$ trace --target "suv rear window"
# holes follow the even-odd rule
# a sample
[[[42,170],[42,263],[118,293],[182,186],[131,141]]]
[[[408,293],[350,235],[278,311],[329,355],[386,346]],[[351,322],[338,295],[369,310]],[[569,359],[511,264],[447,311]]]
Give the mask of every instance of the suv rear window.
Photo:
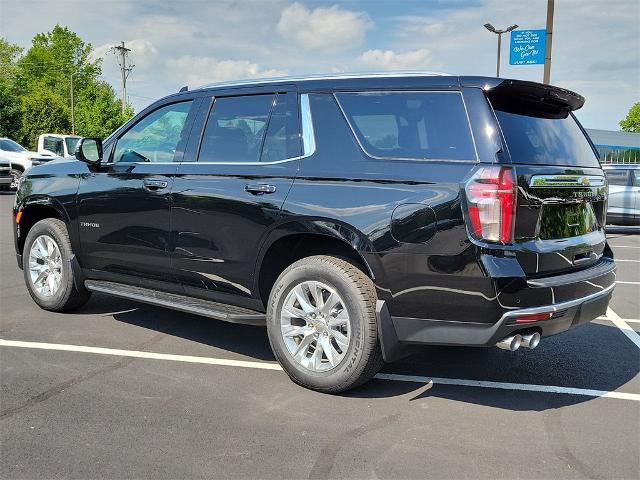
[[[476,161],[476,155],[466,112],[461,94],[457,92],[362,92],[360,93],[337,93],[336,97],[360,143],[368,155],[376,158],[422,160],[451,160]]]
[[[540,112],[519,111],[515,105],[496,108],[494,103],[495,112],[507,144],[513,163],[599,167],[599,163],[596,154],[573,116],[567,113],[560,118],[552,118]],[[555,113],[553,117],[559,116]]]

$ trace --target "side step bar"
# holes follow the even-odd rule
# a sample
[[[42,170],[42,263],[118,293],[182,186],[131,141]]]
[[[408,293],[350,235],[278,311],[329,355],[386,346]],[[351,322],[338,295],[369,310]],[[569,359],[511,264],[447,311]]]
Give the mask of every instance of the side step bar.
[[[113,282],[93,280],[85,280],[85,286],[89,290],[131,300],[163,307],[192,314],[204,316],[233,323],[264,326],[266,319],[265,314],[253,310],[206,300],[128,285]]]

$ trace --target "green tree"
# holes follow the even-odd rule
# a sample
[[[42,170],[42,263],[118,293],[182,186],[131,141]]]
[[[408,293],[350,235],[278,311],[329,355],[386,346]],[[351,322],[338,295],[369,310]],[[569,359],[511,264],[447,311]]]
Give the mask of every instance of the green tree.
[[[17,67],[16,62],[22,50],[18,45],[11,44],[4,38],[0,36],[0,137],[5,136],[15,138],[19,134],[20,124],[20,99],[16,82],[16,71]]]
[[[18,59],[19,51],[13,55],[12,77],[14,90],[20,94],[19,111],[20,121],[16,122],[20,129],[11,136],[17,140],[32,148],[36,147],[37,137],[43,133],[71,133],[72,128],[71,113],[71,79],[73,75],[76,125],[76,134],[83,136],[94,136],[105,137],[134,114],[130,107],[122,115],[120,102],[109,84],[99,79],[101,72],[101,59],[91,59],[92,46],[66,27],[56,25],[50,32],[35,34],[31,46],[23,56]],[[0,87],[0,102],[2,102],[2,91]]]
[[[640,133],[640,102],[636,102],[630,109],[627,115],[624,119],[619,122],[619,124],[622,130],[627,132]]]
[[[115,99],[116,95],[112,87],[107,83],[103,81],[95,81],[82,91],[76,98],[76,129],[82,136],[105,138],[133,115],[133,109],[129,106],[125,109],[125,113],[122,115],[121,107],[121,103]]]
[[[70,131],[69,108],[65,99],[48,88],[44,85],[39,85],[34,88],[29,95],[22,97],[21,116],[21,127],[22,142],[31,148],[35,148],[37,144],[37,139],[40,134],[47,132],[65,132]]]

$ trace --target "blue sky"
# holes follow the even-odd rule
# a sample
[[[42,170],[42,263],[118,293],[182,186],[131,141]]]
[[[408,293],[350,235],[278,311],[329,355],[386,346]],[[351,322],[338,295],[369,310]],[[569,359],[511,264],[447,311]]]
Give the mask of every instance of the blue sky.
[[[116,60],[108,48],[123,40],[132,48],[131,59],[135,65],[128,82],[129,100],[138,110],[158,97],[177,91],[183,85],[195,86],[220,80],[306,73],[383,70],[434,70],[456,74],[495,75],[496,37],[481,26],[489,22],[500,28],[516,23],[522,28],[545,28],[546,0],[422,0],[318,1],[260,0],[214,1],[196,0],[164,2],[147,0],[59,0],[55,1],[0,0],[0,35],[27,48],[34,33],[50,30],[56,23],[67,26],[93,45],[96,57],[103,57],[103,77],[119,89],[119,79]],[[618,122],[640,97],[640,5],[637,0],[557,0],[553,46],[552,83],[579,92],[587,98],[586,106],[577,114],[586,127],[618,129]],[[508,37],[504,37],[501,76],[542,81],[542,66],[508,66]]]

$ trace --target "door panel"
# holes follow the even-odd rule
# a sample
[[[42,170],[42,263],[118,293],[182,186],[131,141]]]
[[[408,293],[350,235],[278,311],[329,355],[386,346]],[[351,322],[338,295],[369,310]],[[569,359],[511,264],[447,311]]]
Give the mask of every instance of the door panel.
[[[225,293],[247,298],[253,296],[253,272],[259,247],[266,234],[278,221],[281,215],[280,210],[297,171],[298,161],[294,160],[283,164],[258,166],[236,165],[207,165],[196,163],[181,163],[173,188],[172,223],[175,239],[173,266],[175,273],[187,289],[193,288],[201,290],[195,294],[208,298],[223,300]],[[253,193],[246,190],[247,185],[266,185],[276,190],[271,193]]]
[[[152,164],[148,163],[130,164],[121,163],[112,165],[103,170],[95,172],[81,180],[79,194],[79,231],[83,255],[83,267],[121,274],[126,274],[167,281],[169,277],[170,262],[168,255],[170,240],[170,194],[177,163]],[[145,182],[159,182],[164,188],[145,188]]]
[[[215,300],[248,305],[256,300],[253,274],[260,245],[267,234],[277,223],[281,215],[280,210],[297,173],[301,149],[300,130],[297,93],[292,88],[279,88],[277,92],[253,91],[251,95],[219,95],[214,102],[205,125],[199,128],[203,132],[198,151],[198,162],[183,162],[178,169],[173,188],[172,226],[175,249],[172,259],[174,272],[189,294]]]
[[[92,168],[91,173],[81,178],[78,197],[79,229],[83,267],[91,270],[95,270],[115,276],[128,275],[131,283],[141,285],[150,280],[176,281],[170,272],[171,266],[170,254],[171,247],[170,217],[171,191],[178,164],[182,157],[192,122],[191,108],[193,101],[187,100],[153,108],[143,114],[113,142],[104,147],[109,156],[101,166]]]

